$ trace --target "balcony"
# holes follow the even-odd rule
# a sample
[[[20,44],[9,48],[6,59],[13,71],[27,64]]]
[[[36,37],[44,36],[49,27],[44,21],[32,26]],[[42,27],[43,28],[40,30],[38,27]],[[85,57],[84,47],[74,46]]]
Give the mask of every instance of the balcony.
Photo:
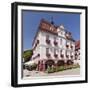
[[[64,55],[63,54],[59,55],[62,57],[60,58],[64,58]]]
[[[79,55],[77,54],[76,52],[75,56]]]
[[[73,49],[73,46],[71,44],[71,49]]]
[[[69,48],[69,45],[66,45],[66,48]]]
[[[54,45],[57,46],[58,44],[58,42],[56,41],[54,41]]]
[[[46,43],[49,44],[50,44],[50,40],[46,39]]]
[[[71,58],[73,58],[73,55],[71,55]]]
[[[51,56],[50,53],[46,53],[46,56],[49,57]]]
[[[59,56],[56,54],[54,54],[54,57],[57,58]]]
[[[40,57],[40,54],[36,55],[39,57]]]
[[[66,55],[66,58],[69,58],[69,55]]]

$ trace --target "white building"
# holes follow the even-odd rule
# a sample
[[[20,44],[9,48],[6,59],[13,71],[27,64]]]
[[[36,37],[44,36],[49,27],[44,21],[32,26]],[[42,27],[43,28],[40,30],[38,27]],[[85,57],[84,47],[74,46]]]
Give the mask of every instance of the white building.
[[[42,70],[40,71],[46,70],[48,66],[52,67],[54,64],[54,66],[58,65],[58,66],[66,64],[72,64],[74,59],[75,59],[75,42],[72,37],[71,33],[67,31],[63,25],[57,26],[54,25],[54,24],[47,21],[43,19],[40,22],[40,24],[38,28],[37,32],[32,45],[33,49],[33,53],[32,60],[36,62],[35,63],[39,64],[38,65],[38,70]]]

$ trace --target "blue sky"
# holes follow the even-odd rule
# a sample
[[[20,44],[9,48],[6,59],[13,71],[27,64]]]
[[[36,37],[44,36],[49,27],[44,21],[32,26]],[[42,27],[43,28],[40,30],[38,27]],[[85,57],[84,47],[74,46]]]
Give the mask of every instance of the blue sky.
[[[72,13],[55,12],[41,12],[37,11],[39,12],[33,11],[22,11],[22,15],[23,23],[22,21],[23,27],[23,48],[24,50],[29,49],[33,48],[32,47],[32,42],[36,33],[38,27],[41,19],[43,18],[50,22],[51,21],[51,17],[53,17],[54,24],[60,26],[58,25],[63,24],[67,30],[71,32],[73,37],[75,40],[79,40],[80,38],[80,14]]]

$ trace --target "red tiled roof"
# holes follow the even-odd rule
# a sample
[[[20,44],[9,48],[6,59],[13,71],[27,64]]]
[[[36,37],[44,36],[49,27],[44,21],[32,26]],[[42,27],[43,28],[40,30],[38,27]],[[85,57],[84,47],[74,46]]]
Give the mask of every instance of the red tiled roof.
[[[53,34],[58,34],[57,31],[57,27],[49,22],[43,19],[42,19],[39,26],[39,29],[43,31],[49,32]]]
[[[79,40],[75,42],[75,47],[76,49],[80,49],[80,40]]]
[[[53,34],[57,34],[55,35],[59,34],[57,32],[57,26],[54,25],[47,21],[43,19],[41,19],[38,30],[37,31],[32,44],[32,47],[34,43],[39,31],[41,30],[42,31],[49,32]],[[50,27],[54,28],[52,29],[54,30],[50,30]]]
[[[53,24],[52,24],[44,19],[41,19],[39,26],[33,41],[32,45],[32,47],[34,43],[39,31],[42,31],[51,33],[57,35],[58,34],[57,29],[59,26],[57,26]],[[69,34],[71,34],[70,31]],[[72,38],[69,39],[72,40]]]

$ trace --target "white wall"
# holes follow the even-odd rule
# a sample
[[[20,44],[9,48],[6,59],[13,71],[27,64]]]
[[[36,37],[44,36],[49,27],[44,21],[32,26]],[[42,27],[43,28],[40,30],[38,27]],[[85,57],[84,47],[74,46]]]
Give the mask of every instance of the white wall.
[[[70,55],[71,50],[73,54],[72,55],[74,55],[75,52],[74,50],[75,50],[75,43],[72,42],[73,49],[72,50],[70,46],[71,46],[71,41],[68,40],[68,41],[66,41],[66,39],[63,38],[62,37],[61,35],[60,36],[57,36],[50,33],[44,32],[43,31],[40,31],[38,35],[39,37],[37,37],[39,40],[40,41],[39,45],[36,47],[38,49],[38,53],[40,53],[40,57],[41,59],[48,59],[46,55],[46,48],[48,48],[49,47],[49,51],[50,51],[51,57],[52,59],[55,59],[55,57],[54,57],[54,48],[57,48],[57,51],[58,51],[58,59],[60,59],[62,57],[60,56],[60,50],[62,49],[63,50],[63,54],[65,55],[64,57],[65,60],[66,54],[65,52],[66,52],[66,50],[68,50],[68,55]],[[46,43],[46,36],[49,35],[50,44],[48,44]],[[54,45],[54,37],[56,37],[58,43],[57,47]],[[69,45],[69,49],[66,48],[66,42],[67,42],[68,45]],[[62,44],[60,43],[60,38],[62,38]],[[36,55],[37,54],[37,51],[35,50],[35,54],[34,55]],[[41,50],[38,49],[40,47]],[[69,59],[72,59],[69,57]],[[73,59],[74,59],[74,56]],[[65,35],[65,34],[64,34]],[[60,37],[61,36],[61,37]],[[64,36],[65,37],[65,36]],[[51,50],[52,49],[52,50]]]
[[[88,5],[90,10],[90,0],[1,0],[0,3],[0,90],[15,90],[15,88],[12,88],[10,85],[10,77],[11,73],[10,75],[11,69],[10,70],[11,66],[11,39],[10,41],[11,37],[11,14],[10,12],[11,8],[10,3],[14,1],[20,1],[41,2],[52,3],[56,4],[54,3],[60,4],[58,3],[62,4],[66,4],[64,3],[71,5]],[[89,79],[89,83],[87,84],[78,84],[62,85],[51,86],[35,87],[19,88],[16,90],[26,90],[24,89],[31,90],[29,89],[34,90],[51,90],[49,89],[56,90],[61,90],[59,89],[65,90],[69,89],[70,90],[90,90],[90,77]],[[88,63],[90,64],[90,56],[89,54],[89,58]],[[90,71],[89,69],[89,74],[88,76],[90,76]],[[87,16],[90,16],[90,12],[88,13],[89,15]],[[88,33],[90,33],[90,29],[87,30],[89,30]],[[87,19],[90,20],[90,17]],[[90,41],[89,44],[88,46],[90,46]],[[90,50],[90,47],[87,49]],[[89,68],[90,68],[90,66],[89,64]],[[90,34],[89,37],[90,39]],[[90,24],[90,21],[89,22]]]

